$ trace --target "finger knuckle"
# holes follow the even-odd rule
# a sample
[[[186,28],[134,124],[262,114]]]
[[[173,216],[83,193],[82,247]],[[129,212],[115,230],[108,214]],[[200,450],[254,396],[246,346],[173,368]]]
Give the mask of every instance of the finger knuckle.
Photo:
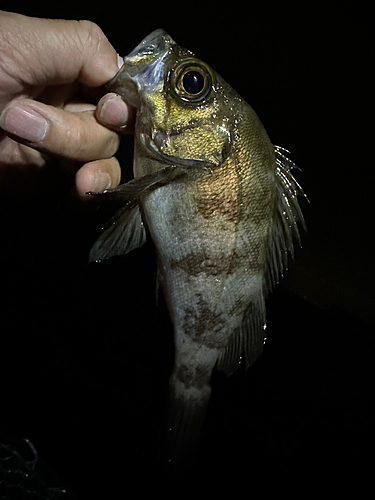
[[[106,38],[101,28],[95,23],[91,21],[87,20],[78,21],[83,44],[86,51],[88,47],[90,51],[93,51],[92,56],[94,56],[100,49],[102,43]]]
[[[107,158],[113,155],[118,150],[119,140],[117,134],[108,132],[103,128],[99,126],[93,126],[89,124],[86,117],[77,115],[79,122],[73,127],[68,129],[63,142],[62,147],[66,155],[70,156],[77,160],[88,161],[96,159]]]

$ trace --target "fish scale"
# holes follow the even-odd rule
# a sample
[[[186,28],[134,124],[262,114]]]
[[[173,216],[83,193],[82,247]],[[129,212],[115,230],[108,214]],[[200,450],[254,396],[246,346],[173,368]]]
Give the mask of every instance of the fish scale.
[[[304,194],[291,172],[294,167],[286,151],[273,145],[254,110],[213,70],[190,51],[178,46],[164,30],[156,30],[143,40],[124,61],[124,66],[107,86],[108,90],[116,92],[128,103],[136,107],[134,179],[102,195],[122,198],[124,206],[106,227],[91,250],[90,259],[95,261],[130,252],[146,241],[145,226],[155,245],[159,279],[174,327],[175,361],[170,380],[170,395],[163,439],[163,460],[168,468],[182,472],[194,457],[211,391],[211,375],[215,368],[231,375],[243,357],[249,367],[262,352],[265,335],[265,297],[278,280],[286,265],[288,253],[293,253],[293,238],[299,238],[298,223],[304,224],[297,197]]]

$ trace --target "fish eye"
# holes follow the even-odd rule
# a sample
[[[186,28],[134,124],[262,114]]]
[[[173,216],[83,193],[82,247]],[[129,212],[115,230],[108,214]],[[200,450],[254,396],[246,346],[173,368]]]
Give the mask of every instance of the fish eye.
[[[183,75],[182,82],[183,87],[186,92],[192,95],[197,95],[203,90],[205,82],[204,77],[199,71],[188,71]]]
[[[185,101],[192,102],[200,102],[208,96],[212,88],[212,77],[208,67],[202,63],[194,61],[194,62],[188,60],[179,65],[173,72],[172,77],[172,88],[179,98]]]

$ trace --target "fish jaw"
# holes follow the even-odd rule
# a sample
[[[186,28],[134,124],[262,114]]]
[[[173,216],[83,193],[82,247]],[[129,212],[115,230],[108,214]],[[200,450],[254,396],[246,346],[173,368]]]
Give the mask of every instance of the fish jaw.
[[[106,86],[107,91],[116,92],[130,105],[136,108],[135,141],[138,145],[136,157],[144,155],[164,164],[181,166],[187,168],[197,167],[212,168],[221,164],[229,153],[231,141],[230,124],[232,120],[227,116],[234,113],[231,106],[221,109],[220,103],[228,98],[223,94],[225,84],[205,63],[195,56],[193,52],[177,45],[164,30],[156,30],[143,40],[124,60],[124,64],[120,71]],[[203,72],[207,88],[201,100],[197,98],[190,101],[182,96],[181,85],[182,74],[197,73],[196,68]],[[134,175],[138,178],[141,174],[134,164]],[[155,164],[156,170],[163,168]]]
[[[169,55],[176,49],[177,45],[169,35],[162,29],[158,29],[153,32],[144,39],[129,55],[124,58],[124,63],[122,67],[115,77],[107,83],[106,87],[107,91],[115,92],[122,96],[127,103],[134,107],[139,108],[141,104],[141,93],[146,93],[155,91],[157,87],[163,85],[164,80],[167,69],[166,64]]]

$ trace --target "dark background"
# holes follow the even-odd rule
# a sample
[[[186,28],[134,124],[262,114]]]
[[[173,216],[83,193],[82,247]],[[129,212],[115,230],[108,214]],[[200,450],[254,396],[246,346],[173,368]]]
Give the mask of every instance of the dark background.
[[[302,202],[308,229],[294,263],[268,304],[268,341],[263,357],[246,373],[241,371],[228,380],[217,379],[198,462],[189,484],[203,478],[212,489],[224,481],[247,492],[277,493],[279,498],[305,498],[323,491],[337,495],[351,490],[357,497],[368,486],[374,440],[372,402],[374,383],[373,235],[372,150],[367,68],[371,65],[369,15],[358,4],[312,5],[288,10],[281,4],[226,3],[223,8],[212,2],[144,2],[78,5],[68,1],[60,5],[19,7],[16,1],[2,9],[43,17],[89,19],[99,24],[120,54],[125,55],[153,29],[163,26],[178,43],[191,49],[218,71],[256,110],[274,143],[287,148],[303,171],[296,174],[311,202]],[[100,491],[105,498],[124,494],[136,485],[140,493],[165,491],[163,484],[156,486],[152,459],[165,390],[173,357],[172,329],[164,309],[155,307],[155,265],[152,247],[147,246],[123,258],[88,267],[87,254],[109,209],[86,208],[68,198],[70,181],[57,170],[44,175],[40,183],[1,199],[1,331],[0,356],[1,396],[0,431],[29,438],[66,487],[85,499]],[[131,175],[132,138],[125,138],[119,154],[126,179]]]

